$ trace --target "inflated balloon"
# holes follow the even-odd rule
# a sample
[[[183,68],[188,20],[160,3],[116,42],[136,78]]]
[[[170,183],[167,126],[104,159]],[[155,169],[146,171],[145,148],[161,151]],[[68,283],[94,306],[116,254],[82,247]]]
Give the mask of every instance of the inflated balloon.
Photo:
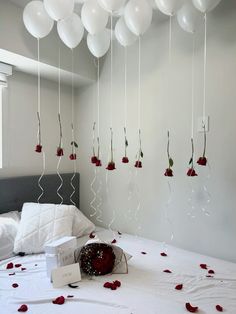
[[[48,35],[52,29],[53,27],[54,21],[50,18],[45,10],[43,3],[40,1],[33,1],[29,3],[28,3],[25,8],[23,14],[23,18],[24,24],[29,33],[33,36],[39,39],[44,37]]]
[[[47,12],[51,18],[57,21],[59,20],[68,18],[73,12],[74,8],[74,0],[44,0],[44,5]]]
[[[82,8],[81,14],[81,18],[84,26],[89,33],[91,34],[95,34],[101,31],[106,27],[108,20],[108,12],[103,9],[98,3],[97,0],[87,0],[84,4]]]
[[[193,3],[195,7],[203,13],[206,13],[212,10],[219,4],[221,0],[193,0]]]
[[[106,29],[94,35],[88,34],[87,37],[87,45],[90,51],[95,57],[99,58],[105,55],[109,49],[110,45],[110,30]]]
[[[149,27],[151,23],[152,19],[152,9],[148,2],[145,0],[130,0],[126,6],[125,9],[124,16],[126,24],[130,30],[132,32],[136,35],[138,36],[144,34]]]
[[[203,15],[197,10],[196,9],[191,2],[187,2],[177,13],[177,18],[178,22],[182,29],[188,32],[193,33],[196,31],[202,20],[203,23]]]
[[[58,21],[57,26],[58,33],[61,39],[64,43],[67,46],[72,49],[76,47],[81,41],[83,37],[84,33],[84,28],[80,18],[77,14],[73,13],[70,17],[64,20],[62,20]]]
[[[99,5],[104,9],[109,12],[115,12],[121,9],[124,4],[125,4],[126,0],[98,0]]]
[[[125,22],[124,17],[121,17],[117,22],[115,28],[115,35],[118,41],[121,45],[126,47],[131,45],[135,42],[138,37],[133,33],[129,30]]]
[[[180,8],[181,8],[185,1],[186,0],[155,0],[158,8],[161,12],[167,15],[171,16],[175,15]],[[192,0],[188,0],[189,3]]]

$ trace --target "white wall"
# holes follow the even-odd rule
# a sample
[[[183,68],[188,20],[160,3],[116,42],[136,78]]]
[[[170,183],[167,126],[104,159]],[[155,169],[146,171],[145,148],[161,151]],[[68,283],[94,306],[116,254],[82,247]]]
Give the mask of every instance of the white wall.
[[[42,170],[42,154],[38,154],[33,151],[37,142],[37,78],[33,76],[14,71],[13,75],[8,80],[8,88],[4,90],[3,113],[3,169],[0,169],[0,176],[5,177],[25,175],[40,174]],[[56,83],[46,80],[42,80],[41,99],[42,140],[46,155],[46,173],[55,173],[58,159],[56,156],[56,150],[58,143],[59,136],[57,115],[58,109],[58,87]],[[71,123],[71,88],[62,86],[61,95],[61,110],[64,138],[64,145],[66,153],[61,163],[61,172],[72,172],[72,165],[68,158],[70,151],[71,131],[70,127]]]
[[[224,0],[216,10],[208,16],[208,62],[207,85],[207,112],[210,116],[210,132],[208,136],[208,155],[212,171],[197,168],[199,178],[190,179],[185,175],[191,152],[190,146],[191,84],[191,51],[192,43],[191,36],[180,29],[175,21],[173,25],[173,85],[167,93],[166,78],[168,59],[167,47],[168,41],[168,21],[155,22],[142,40],[142,122],[144,161],[144,166],[135,179],[134,160],[137,149],[137,84],[138,46],[136,45],[128,49],[128,129],[130,166],[124,165],[120,163],[123,153],[123,106],[124,102],[123,95],[124,82],[123,69],[123,49],[116,44],[114,51],[114,96],[113,100],[114,116],[115,150],[117,170],[108,174],[108,185],[106,185],[106,169],[102,168],[99,177],[102,181],[102,197],[103,225],[107,225],[112,218],[112,213],[114,209],[116,218],[112,227],[124,231],[163,241],[170,242],[170,228],[165,218],[166,204],[169,196],[167,180],[162,174],[167,166],[166,149],[166,133],[169,126],[171,133],[171,153],[175,162],[175,177],[171,180],[172,196],[169,211],[173,227],[174,237],[173,244],[186,249],[221,258],[236,261],[236,230],[235,226],[236,216],[236,172],[234,164],[236,153],[234,141],[236,108],[235,104],[236,94],[235,82],[236,72],[236,2],[229,0]],[[95,172],[89,161],[91,152],[96,86],[81,88],[78,94],[78,119],[80,143],[80,153],[79,164],[81,176],[81,209],[88,214],[92,212],[89,204],[92,199],[90,185]],[[104,167],[107,160],[109,144],[110,60],[108,55],[101,74],[101,136]],[[203,26],[196,35],[196,72],[195,121],[201,114],[203,95]],[[204,182],[212,198],[207,208],[211,217],[206,217],[200,208],[206,203],[207,196],[203,191]],[[202,155],[202,135],[195,130],[196,156]],[[191,219],[187,214],[190,210],[192,204],[195,208],[196,219]],[[187,201],[191,194],[191,181],[195,191],[192,202]],[[139,199],[142,207],[137,214],[138,220],[134,218]],[[132,199],[128,201],[129,191]]]

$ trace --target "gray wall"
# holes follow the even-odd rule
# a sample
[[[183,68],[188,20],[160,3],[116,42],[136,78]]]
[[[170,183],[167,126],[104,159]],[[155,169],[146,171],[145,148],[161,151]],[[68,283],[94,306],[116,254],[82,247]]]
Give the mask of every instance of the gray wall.
[[[208,136],[208,156],[212,170],[196,168],[200,176],[192,180],[185,175],[191,153],[190,143],[191,127],[191,57],[192,37],[180,29],[175,20],[173,24],[173,62],[172,69],[173,79],[171,91],[167,91],[166,78],[168,59],[167,47],[168,41],[168,21],[165,19],[160,22],[156,21],[142,39],[142,122],[144,161],[144,167],[136,176],[133,165],[137,147],[137,82],[138,46],[135,45],[128,49],[128,128],[130,165],[123,165],[120,161],[123,155],[124,87],[123,62],[124,50],[116,43],[114,51],[114,94],[113,103],[114,113],[115,157],[117,164],[117,171],[108,174],[108,183],[106,184],[106,169],[102,168],[95,184],[95,189],[101,179],[102,191],[99,195],[102,199],[103,225],[108,225],[115,210],[115,222],[111,227],[157,240],[170,242],[171,229],[165,217],[166,206],[169,196],[167,180],[162,174],[167,165],[166,152],[166,129],[171,126],[171,153],[175,161],[175,176],[171,181],[172,196],[168,212],[173,225],[173,245],[236,262],[236,230],[235,226],[236,216],[236,196],[235,192],[236,178],[234,163],[236,152],[233,137],[236,131],[235,119],[236,111],[235,101],[236,95],[235,83],[236,67],[236,2],[231,0],[224,0],[215,11],[208,15],[208,62],[207,85],[207,112],[210,116],[210,132]],[[96,85],[78,90],[78,119],[80,142],[80,152],[79,165],[81,176],[81,209],[88,214],[92,213],[89,204],[93,197],[90,187],[91,182],[94,177],[94,169],[89,162],[92,144],[92,129],[95,113]],[[107,163],[109,144],[110,60],[108,55],[101,74],[101,136],[103,163]],[[196,33],[196,65],[195,120],[202,115],[203,90],[203,27]],[[196,156],[202,154],[202,135],[198,133],[195,126]],[[206,205],[208,198],[210,202],[206,207],[210,214],[209,218],[204,214],[201,208]],[[193,205],[194,209],[194,220],[187,215]],[[202,189],[205,184],[210,196]],[[136,212],[139,201],[141,204],[140,211]],[[193,187],[194,193],[190,193]]]

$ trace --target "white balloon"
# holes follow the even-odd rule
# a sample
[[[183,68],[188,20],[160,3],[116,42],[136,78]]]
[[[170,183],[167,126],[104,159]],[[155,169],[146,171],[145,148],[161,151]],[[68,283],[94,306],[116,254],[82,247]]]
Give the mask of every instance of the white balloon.
[[[81,14],[81,18],[84,26],[89,33],[91,34],[95,34],[101,31],[106,27],[108,20],[108,13],[98,4],[97,0],[87,0],[84,4],[82,8]]]
[[[61,39],[64,43],[67,46],[72,49],[76,47],[81,41],[83,37],[84,33],[84,28],[80,18],[77,14],[73,13],[70,17],[64,20],[62,20],[58,21],[57,26],[58,33]]]
[[[203,22],[203,15],[197,10],[196,9],[191,2],[187,2],[177,13],[177,18],[178,22],[182,29],[188,32],[193,33],[194,33],[201,22],[201,19]]]
[[[212,10],[219,4],[221,0],[193,0],[193,3],[195,7],[203,13],[204,13],[208,12]]]
[[[106,29],[94,35],[88,34],[87,37],[87,45],[90,51],[95,57],[99,58],[105,55],[109,49],[110,45],[110,30]]]
[[[184,3],[185,0],[155,0],[158,8],[161,12],[167,15],[174,16]],[[187,0],[188,2],[192,0]]]
[[[39,39],[44,37],[48,35],[52,29],[54,24],[53,20],[49,17],[41,1],[33,1],[29,3],[28,3],[25,8],[23,14],[23,18],[24,24],[29,33],[33,36]]]
[[[121,9],[124,4],[125,4],[126,0],[98,0],[99,5],[104,9],[109,12],[115,12]]]
[[[152,8],[146,0],[130,0],[126,6],[125,9],[124,16],[126,24],[130,30],[132,32],[136,35],[138,36],[144,34],[146,31],[150,26],[152,19]]]
[[[125,22],[124,17],[121,17],[117,22],[115,28],[115,35],[118,41],[121,45],[126,47],[131,45],[135,42],[138,37],[133,33],[129,30]]]
[[[44,0],[44,5],[47,12],[51,18],[57,21],[59,20],[68,18],[73,12],[74,8],[74,0]]]

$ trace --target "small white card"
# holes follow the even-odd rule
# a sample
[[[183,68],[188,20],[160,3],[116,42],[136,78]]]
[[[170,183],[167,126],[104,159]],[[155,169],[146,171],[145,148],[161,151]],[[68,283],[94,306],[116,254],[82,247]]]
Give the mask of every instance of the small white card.
[[[73,264],[57,268],[53,270],[52,271],[52,275],[51,273],[53,286],[55,288],[59,288],[63,286],[77,282],[81,280],[81,276],[80,267],[79,263],[74,263],[76,264]]]

